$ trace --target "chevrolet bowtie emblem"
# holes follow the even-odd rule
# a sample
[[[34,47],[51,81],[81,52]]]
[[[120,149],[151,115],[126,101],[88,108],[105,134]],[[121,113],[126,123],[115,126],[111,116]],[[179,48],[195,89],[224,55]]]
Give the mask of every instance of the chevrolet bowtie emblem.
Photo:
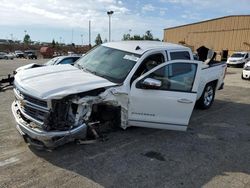
[[[20,100],[20,102],[21,106],[25,106],[26,104],[25,100]]]

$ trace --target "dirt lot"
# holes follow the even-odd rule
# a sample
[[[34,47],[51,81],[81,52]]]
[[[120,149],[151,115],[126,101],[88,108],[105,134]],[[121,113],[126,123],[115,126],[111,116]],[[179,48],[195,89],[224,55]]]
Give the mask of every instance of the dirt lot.
[[[34,150],[26,145],[22,138],[16,130],[14,121],[11,114],[10,105],[14,98],[11,88],[0,93],[0,187],[98,187],[190,187],[194,188],[199,187],[212,188],[231,187],[250,188],[250,182],[250,81],[241,80],[241,68],[229,68],[224,90],[217,92],[216,99],[212,108],[206,111],[194,110],[188,132],[182,132],[137,128],[130,128],[126,131],[120,130],[110,133],[107,141],[88,145],[78,145],[71,143],[57,149],[52,152]],[[33,62],[41,63],[46,60],[20,60],[8,61],[0,60],[0,75],[5,75],[21,65]]]

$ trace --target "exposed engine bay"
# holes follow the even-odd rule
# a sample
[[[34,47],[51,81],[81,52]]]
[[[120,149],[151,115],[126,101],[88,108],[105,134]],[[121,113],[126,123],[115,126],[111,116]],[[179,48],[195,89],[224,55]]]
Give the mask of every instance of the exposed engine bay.
[[[104,89],[99,89],[92,91],[88,92],[74,96],[67,97],[63,99],[59,100],[52,100],[52,109],[44,120],[43,129],[47,131],[56,130],[60,131],[64,131],[70,129],[83,123],[85,123],[93,131],[93,125],[98,128],[99,132],[103,124],[109,124],[113,127],[116,126],[120,126],[120,121],[121,107],[113,102],[106,102],[97,94]],[[85,97],[81,98],[83,94]]]

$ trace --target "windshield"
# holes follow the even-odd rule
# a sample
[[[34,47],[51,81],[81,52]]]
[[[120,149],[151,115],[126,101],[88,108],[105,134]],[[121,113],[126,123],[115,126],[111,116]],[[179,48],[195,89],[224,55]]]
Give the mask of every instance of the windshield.
[[[98,47],[88,53],[80,59],[77,61],[76,66],[82,69],[92,73],[99,76],[107,79],[112,82],[119,83],[123,83],[123,82],[133,67],[136,63],[140,56],[139,55],[123,51],[102,46],[98,46]]]
[[[246,55],[243,53],[235,53],[230,57],[244,57]]]
[[[44,65],[54,65],[60,58],[61,57],[56,57],[52,59],[45,63]]]

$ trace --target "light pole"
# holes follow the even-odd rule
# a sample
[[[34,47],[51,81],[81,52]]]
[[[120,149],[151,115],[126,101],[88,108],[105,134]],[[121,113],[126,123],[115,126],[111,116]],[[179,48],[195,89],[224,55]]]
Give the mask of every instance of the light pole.
[[[107,11],[107,15],[109,16],[109,43],[111,40],[111,17],[114,12],[115,11]]]
[[[89,46],[91,46],[91,20],[89,20]]]
[[[83,47],[83,34],[79,35],[81,36],[81,41]]]
[[[73,28],[72,31],[71,35],[72,33],[71,38],[71,42],[73,45],[74,32]]]

